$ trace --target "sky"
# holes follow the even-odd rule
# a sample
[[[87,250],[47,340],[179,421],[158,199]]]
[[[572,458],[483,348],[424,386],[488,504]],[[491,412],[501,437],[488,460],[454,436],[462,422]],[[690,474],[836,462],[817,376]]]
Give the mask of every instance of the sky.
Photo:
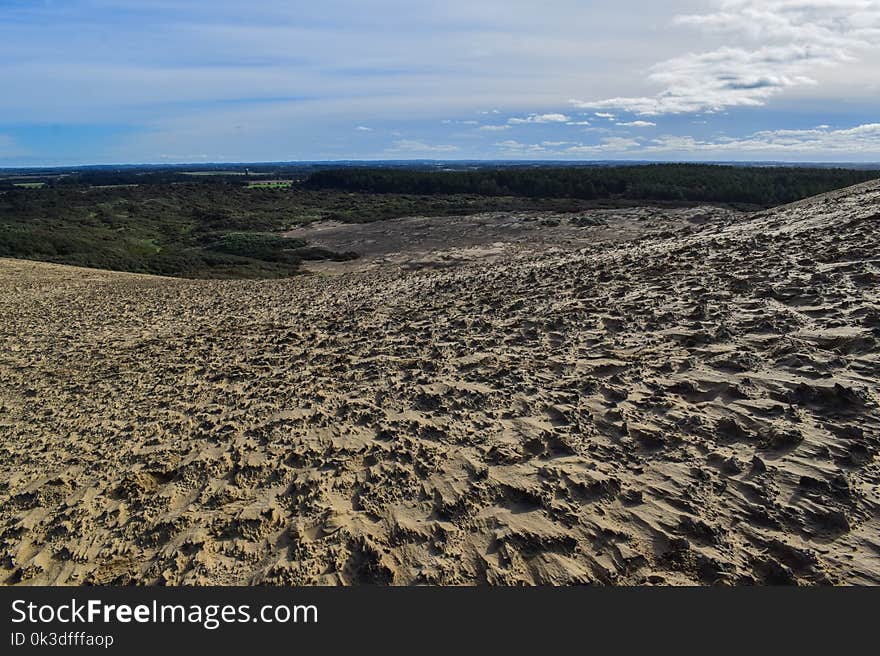
[[[361,159],[496,159],[880,162],[880,0],[717,0],[660,2],[567,0],[329,0],[302,2],[298,0],[0,0],[0,167],[124,163],[179,163]]]

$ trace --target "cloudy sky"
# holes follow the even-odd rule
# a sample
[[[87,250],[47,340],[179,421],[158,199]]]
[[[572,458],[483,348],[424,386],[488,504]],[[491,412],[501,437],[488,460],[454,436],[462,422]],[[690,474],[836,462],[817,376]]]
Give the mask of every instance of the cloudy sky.
[[[880,161],[880,0],[705,0],[701,1],[479,0],[249,0],[0,0],[0,166],[47,164],[358,159],[570,159]]]

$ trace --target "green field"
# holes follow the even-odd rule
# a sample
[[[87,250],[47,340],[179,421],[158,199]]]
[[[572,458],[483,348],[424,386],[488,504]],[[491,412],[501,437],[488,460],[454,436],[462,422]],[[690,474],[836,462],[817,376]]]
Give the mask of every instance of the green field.
[[[291,180],[262,180],[264,181],[248,182],[248,188],[284,189],[292,187],[293,181]]]

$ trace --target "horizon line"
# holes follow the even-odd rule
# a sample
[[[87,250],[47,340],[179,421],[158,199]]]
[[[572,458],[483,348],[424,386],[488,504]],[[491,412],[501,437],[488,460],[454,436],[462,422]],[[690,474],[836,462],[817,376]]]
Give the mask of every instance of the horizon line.
[[[338,159],[267,160],[241,161],[159,162],[131,162],[47,164],[0,166],[0,171],[37,170],[62,170],[88,168],[137,167],[165,167],[170,168],[191,167],[242,166],[296,165],[317,164],[351,164],[423,163],[446,164],[494,163],[513,164],[570,164],[585,165],[619,164],[640,165],[649,164],[745,165],[762,166],[779,165],[795,167],[802,167],[820,165],[824,167],[843,166],[853,166],[866,167],[880,166],[880,160],[872,161],[837,160],[749,160],[745,159],[711,160],[670,159],[666,160],[616,159],[585,160],[581,159],[503,159],[475,158],[447,159],[423,158],[373,159],[343,158]]]

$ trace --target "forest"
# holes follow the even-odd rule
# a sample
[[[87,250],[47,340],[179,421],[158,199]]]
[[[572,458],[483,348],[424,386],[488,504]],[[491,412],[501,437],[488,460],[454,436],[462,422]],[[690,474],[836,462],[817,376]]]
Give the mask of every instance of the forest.
[[[789,202],[880,177],[880,171],[827,168],[755,167],[688,164],[655,164],[649,165],[599,167],[558,167],[482,169],[467,171],[428,171],[374,168],[344,168],[314,172],[305,180],[305,187],[313,189],[333,189],[373,193],[447,194],[476,194],[484,196],[507,196],[573,198],[586,200],[613,199],[636,201],[669,201],[743,204],[766,207]]]

